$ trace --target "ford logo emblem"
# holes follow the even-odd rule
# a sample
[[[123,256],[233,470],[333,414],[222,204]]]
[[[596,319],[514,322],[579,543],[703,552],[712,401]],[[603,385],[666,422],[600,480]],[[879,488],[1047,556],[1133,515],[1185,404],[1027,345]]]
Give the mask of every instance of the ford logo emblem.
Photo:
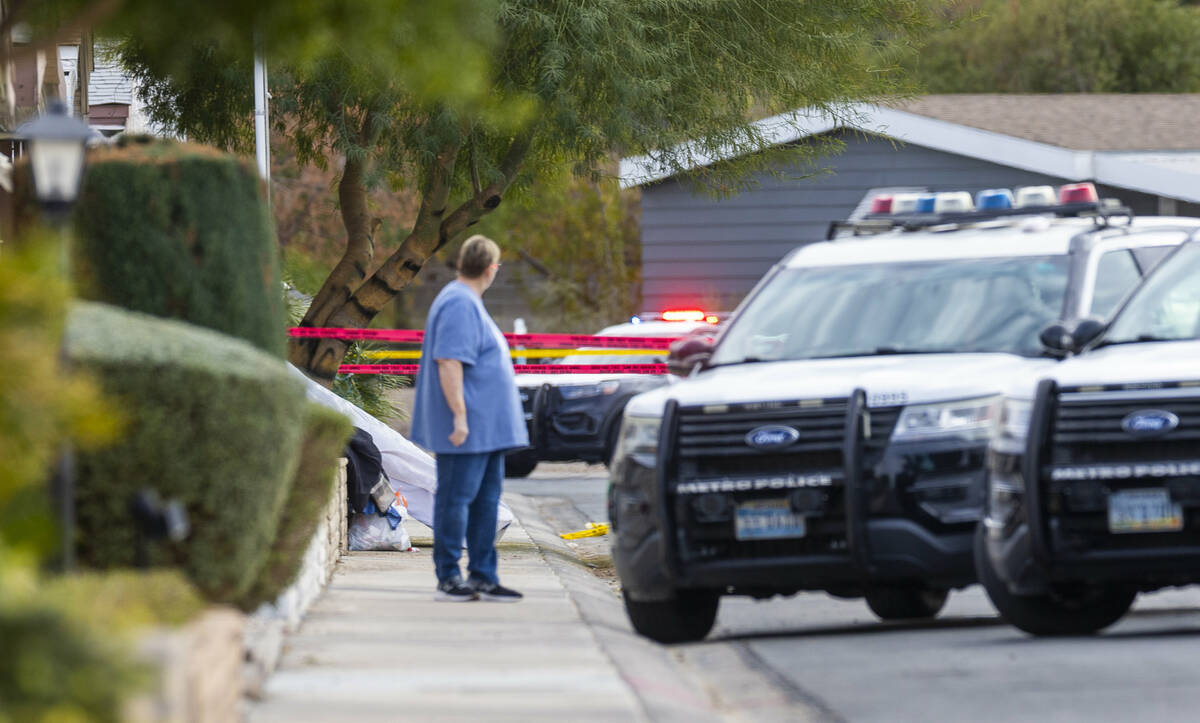
[[[792,427],[780,425],[771,425],[756,428],[749,432],[745,438],[747,444],[752,447],[763,449],[769,449],[787,446],[797,441],[801,434]]]
[[[1122,429],[1131,435],[1145,437],[1164,434],[1178,427],[1179,419],[1174,413],[1163,410],[1140,410],[1129,414],[1122,419],[1121,424]]]

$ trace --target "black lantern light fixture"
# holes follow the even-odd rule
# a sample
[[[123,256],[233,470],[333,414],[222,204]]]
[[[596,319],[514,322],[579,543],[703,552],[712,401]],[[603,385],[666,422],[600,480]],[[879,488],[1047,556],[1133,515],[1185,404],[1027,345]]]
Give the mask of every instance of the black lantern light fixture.
[[[46,113],[20,126],[16,134],[26,142],[32,169],[36,198],[48,216],[63,216],[78,198],[84,167],[85,145],[91,135],[91,130],[84,120],[69,115],[66,105],[60,99],[51,103]]]

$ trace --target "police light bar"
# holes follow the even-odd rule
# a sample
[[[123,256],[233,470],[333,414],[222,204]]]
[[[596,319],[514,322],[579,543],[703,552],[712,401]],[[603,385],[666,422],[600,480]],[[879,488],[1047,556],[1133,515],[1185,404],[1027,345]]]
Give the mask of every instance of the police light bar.
[[[1057,200],[1056,194],[1052,186],[1045,185],[1041,186],[1029,186],[1018,188],[1016,192],[1016,196],[1014,206],[1017,208],[1051,206],[1056,204]]]
[[[680,310],[666,310],[662,312],[661,317],[665,321],[686,321],[693,322],[704,321],[709,315],[705,312],[701,310],[691,309],[684,309]]]
[[[1077,203],[1095,203],[1099,202],[1099,197],[1096,189],[1093,183],[1087,182],[1083,183],[1071,184],[1064,185],[1060,188],[1058,200],[1060,204]]]
[[[887,214],[893,212],[893,196],[889,194],[887,195],[880,195],[876,196],[872,199],[869,213],[874,214]]]
[[[933,212],[937,214],[952,213],[963,213],[973,211],[975,207],[970,194],[966,192],[944,192],[935,194],[933,208]]]
[[[1014,205],[1013,193],[1008,189],[988,189],[979,192],[976,197],[976,206],[979,210],[1002,209],[1012,208]]]
[[[891,209],[891,213],[898,215],[912,214],[916,212],[917,205],[919,194],[911,193],[904,193],[902,194],[895,194],[892,199]]]

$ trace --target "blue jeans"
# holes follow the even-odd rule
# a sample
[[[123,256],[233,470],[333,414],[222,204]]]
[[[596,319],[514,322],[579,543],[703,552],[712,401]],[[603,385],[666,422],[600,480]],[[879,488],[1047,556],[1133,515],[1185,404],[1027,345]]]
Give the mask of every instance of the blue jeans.
[[[459,564],[464,536],[469,554],[469,578],[481,582],[498,584],[496,546],[497,510],[502,488],[505,455],[503,451],[480,453],[438,454],[436,459],[438,486],[435,497],[433,559],[438,582],[462,577]]]

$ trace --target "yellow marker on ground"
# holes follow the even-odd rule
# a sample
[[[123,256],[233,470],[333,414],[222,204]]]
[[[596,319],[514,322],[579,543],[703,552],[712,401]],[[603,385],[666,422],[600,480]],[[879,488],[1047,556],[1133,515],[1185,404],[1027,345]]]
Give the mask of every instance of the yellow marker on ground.
[[[561,538],[570,540],[588,537],[602,536],[608,534],[610,530],[609,524],[589,522],[584,530],[559,534]]]

